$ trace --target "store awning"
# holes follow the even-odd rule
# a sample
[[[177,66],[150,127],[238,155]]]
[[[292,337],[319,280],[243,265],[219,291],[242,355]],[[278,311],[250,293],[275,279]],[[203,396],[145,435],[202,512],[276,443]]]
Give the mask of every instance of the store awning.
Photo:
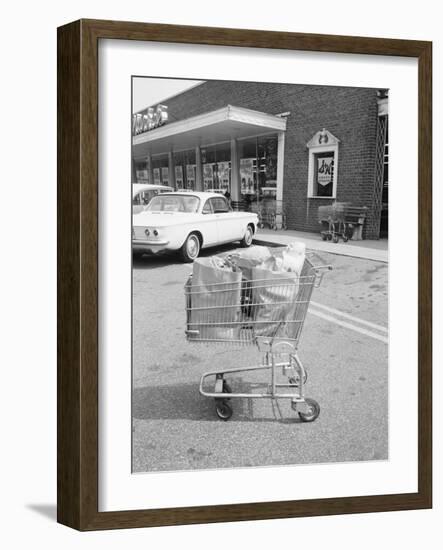
[[[153,130],[148,131],[133,137],[134,155],[136,159],[142,158],[150,154],[168,153],[169,151],[191,149],[196,147],[229,141],[234,138],[239,139],[268,133],[286,131],[286,118],[248,109],[228,105],[224,108],[209,112],[180,121],[169,123]]]

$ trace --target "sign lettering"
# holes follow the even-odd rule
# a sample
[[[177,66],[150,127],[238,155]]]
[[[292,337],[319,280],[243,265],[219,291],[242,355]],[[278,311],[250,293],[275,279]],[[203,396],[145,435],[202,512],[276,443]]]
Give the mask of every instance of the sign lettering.
[[[149,107],[146,113],[137,113],[132,116],[132,132],[134,136],[154,129],[165,124],[168,120],[168,106],[160,104],[155,107]]]

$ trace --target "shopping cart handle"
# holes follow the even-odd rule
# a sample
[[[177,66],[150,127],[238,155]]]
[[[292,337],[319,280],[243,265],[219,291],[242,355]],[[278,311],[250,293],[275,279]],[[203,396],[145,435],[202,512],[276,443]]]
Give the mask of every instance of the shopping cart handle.
[[[198,330],[185,330],[185,334],[189,336],[198,336],[200,333],[200,331]]]
[[[317,266],[312,266],[315,271],[315,278],[314,287],[317,288],[321,285],[322,280],[326,271],[330,271],[333,269],[331,265],[321,265]]]

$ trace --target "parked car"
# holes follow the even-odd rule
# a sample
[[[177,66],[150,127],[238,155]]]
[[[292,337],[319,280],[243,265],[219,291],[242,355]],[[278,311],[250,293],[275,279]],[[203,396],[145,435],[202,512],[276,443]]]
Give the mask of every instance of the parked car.
[[[257,213],[232,211],[226,198],[214,192],[179,192],[163,193],[154,197],[143,211],[133,215],[132,244],[134,256],[140,256],[144,253],[157,253],[163,251],[179,251],[184,262],[191,262],[198,257],[201,249],[226,243],[240,241],[242,246],[247,247],[251,245],[258,223]]]
[[[132,188],[133,202],[132,200],[133,208],[133,214],[140,212],[145,208],[152,198],[160,193],[173,191],[173,188],[165,185],[143,184],[133,183]]]

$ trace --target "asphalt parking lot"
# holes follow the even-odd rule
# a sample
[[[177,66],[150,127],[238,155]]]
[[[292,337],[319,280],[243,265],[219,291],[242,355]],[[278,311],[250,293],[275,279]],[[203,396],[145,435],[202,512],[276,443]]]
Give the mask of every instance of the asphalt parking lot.
[[[378,460],[388,459],[388,349],[387,340],[388,284],[388,264],[379,262],[323,253],[324,262],[333,265],[333,271],[327,273],[321,287],[315,290],[300,342],[299,355],[309,374],[305,395],[315,398],[321,406],[320,416],[312,423],[302,423],[287,400],[275,403],[268,399],[232,399],[233,417],[225,423],[215,415],[214,400],[200,395],[198,389],[201,375],[206,371],[258,364],[261,356],[255,348],[235,349],[231,346],[190,343],[185,338],[185,312],[184,285],[192,269],[192,264],[184,264],[175,256],[144,257],[133,263],[133,472],[184,470],[311,463]],[[267,383],[268,379],[264,373],[244,373],[228,378],[233,391],[247,391]],[[233,250],[236,246],[225,246],[202,253],[206,256]]]

